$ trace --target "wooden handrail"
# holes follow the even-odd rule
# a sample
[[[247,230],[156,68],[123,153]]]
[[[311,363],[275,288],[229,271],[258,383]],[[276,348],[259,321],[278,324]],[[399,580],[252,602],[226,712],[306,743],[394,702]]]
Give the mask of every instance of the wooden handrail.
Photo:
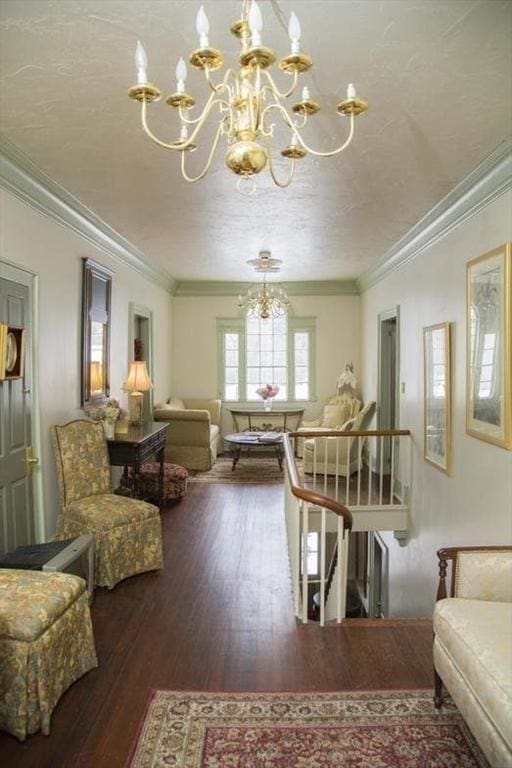
[[[285,433],[283,436],[283,445],[286,463],[289,477],[291,490],[294,496],[316,506],[323,507],[333,512],[343,518],[343,524],[344,530],[351,530],[353,521],[352,515],[347,507],[331,498],[312,490],[304,488],[300,483],[297,472],[293,450],[291,444],[290,437],[298,435],[296,433]]]
[[[289,437],[308,439],[314,437],[361,437],[378,436],[387,437],[402,436],[411,435],[410,430],[406,429],[402,430],[374,430],[354,431],[350,430],[344,431],[332,428],[327,430],[309,430],[306,432],[300,432],[300,431],[288,433]]]

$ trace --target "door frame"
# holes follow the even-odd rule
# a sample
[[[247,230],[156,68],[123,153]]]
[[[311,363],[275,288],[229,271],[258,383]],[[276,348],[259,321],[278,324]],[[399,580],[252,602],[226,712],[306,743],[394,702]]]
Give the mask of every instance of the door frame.
[[[396,319],[395,361],[395,428],[398,428],[400,421],[400,305],[394,307],[378,314],[378,356],[377,379],[377,429],[381,428],[380,417],[381,419],[381,408],[382,368],[382,346],[381,341],[382,327],[383,323],[392,319]]]
[[[0,259],[0,277],[25,286],[29,289],[29,298],[31,322],[31,332],[28,336],[28,342],[30,349],[31,411],[31,442],[34,456],[39,458],[39,470],[32,473],[34,511],[34,523],[35,537],[37,544],[46,541],[46,522],[44,512],[43,471],[43,460],[40,412],[38,351],[39,329],[39,279],[38,275],[30,271],[4,259]]]
[[[136,319],[141,319],[147,322],[147,333],[148,337],[147,341],[146,360],[150,379],[154,382],[154,366],[153,343],[153,312],[147,307],[130,300],[129,305],[129,313],[128,366],[133,359],[135,332],[135,323]],[[147,391],[148,416],[150,419],[153,412],[153,389]]]

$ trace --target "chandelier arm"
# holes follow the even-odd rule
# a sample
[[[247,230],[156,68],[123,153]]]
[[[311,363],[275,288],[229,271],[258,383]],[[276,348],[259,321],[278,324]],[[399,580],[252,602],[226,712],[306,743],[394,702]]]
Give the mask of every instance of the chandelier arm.
[[[284,121],[292,130],[301,146],[309,153],[315,156],[324,157],[328,157],[336,155],[340,153],[348,147],[352,140],[354,132],[354,113],[351,111],[350,118],[350,129],[348,138],[341,146],[331,151],[323,152],[314,150],[305,143],[287,111],[281,104],[276,103],[266,106],[262,113],[262,124],[265,118],[266,113],[273,109],[277,109],[282,114]],[[270,135],[263,132],[262,130],[263,135]]]
[[[222,130],[223,120],[219,125],[210,151],[206,165],[201,173],[195,177],[188,176],[185,169],[185,160],[186,152],[182,152],[181,163],[181,169],[183,178],[188,182],[193,183],[200,181],[207,173],[210,167]]]
[[[211,93],[201,113],[198,117],[194,118],[186,118],[185,112],[191,110],[184,110],[180,104],[178,108],[179,110],[179,115],[182,122],[188,125],[195,125],[201,121],[204,116],[206,111],[215,97],[215,93]]]
[[[273,181],[277,186],[281,188],[285,188],[289,186],[293,180],[295,167],[295,162],[294,158],[290,158],[289,173],[288,179],[284,182],[279,181],[275,174],[274,169],[271,149],[270,142],[266,140],[267,147],[268,163],[269,171]]]
[[[204,68],[205,76],[206,80],[210,88],[217,94],[224,88],[228,89],[228,94],[230,102],[233,98],[233,91],[232,87],[228,85],[228,80],[231,76],[236,82],[237,76],[233,68],[230,68],[226,71],[222,80],[219,84],[215,85],[211,78],[210,70],[209,66]]]
[[[280,92],[275,82],[270,74],[267,70],[264,70],[264,74],[270,83],[270,87],[273,93],[279,98],[288,98],[295,90],[297,86],[298,78],[298,71],[294,69],[293,78],[293,82],[291,86],[288,90],[284,92]]]
[[[177,141],[170,143],[166,143],[159,139],[152,133],[147,124],[146,98],[142,102],[142,122],[143,128],[148,137],[158,145],[168,149],[183,151],[193,144],[195,139],[206,119],[213,105],[222,100],[212,99],[214,95],[213,93],[210,101],[208,101],[202,114],[200,120],[189,138],[185,141]]]

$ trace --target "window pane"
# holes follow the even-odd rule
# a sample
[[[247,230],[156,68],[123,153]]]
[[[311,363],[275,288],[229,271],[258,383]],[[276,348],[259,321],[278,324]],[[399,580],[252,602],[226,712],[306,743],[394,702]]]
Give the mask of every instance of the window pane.
[[[272,335],[274,331],[273,321],[270,319],[266,320],[260,320],[260,336]]]
[[[273,340],[272,336],[261,336],[260,339],[260,347],[262,351],[269,351],[271,352],[273,348]]]
[[[247,355],[247,365],[250,366],[259,366],[260,362],[260,355],[259,351],[252,351],[248,350]]]
[[[238,338],[239,340],[238,334],[226,333],[225,336],[225,350],[238,350]]]
[[[247,383],[250,383],[259,386],[260,382],[260,369],[256,367],[247,368]]]
[[[308,382],[308,369],[305,367],[299,367],[301,366],[295,368],[295,380],[297,384],[303,384]]]
[[[307,400],[309,397],[309,384],[296,384],[295,389],[295,398],[298,400]]]
[[[295,353],[295,364],[298,365],[307,365],[308,363],[308,351],[306,350],[296,350]]]
[[[274,366],[286,366],[286,351],[284,350],[282,351],[274,349],[273,362]]]
[[[260,345],[259,339],[259,335],[249,335],[248,333],[247,338],[247,350],[250,351],[259,351]]]
[[[238,384],[238,368],[226,367],[225,372],[225,380],[226,384]]]
[[[273,361],[273,357],[272,352],[271,350],[267,351],[261,351],[260,364],[263,366],[272,366]]]
[[[295,350],[304,350],[308,348],[308,334],[305,332],[297,332],[294,334],[295,338]]]
[[[234,401],[238,400],[238,386],[236,383],[235,385],[231,384],[226,384],[225,389],[225,399],[229,401]]]
[[[226,350],[225,357],[225,362],[226,366],[233,366],[238,367],[238,361],[239,363],[238,355],[238,351],[234,350]]]

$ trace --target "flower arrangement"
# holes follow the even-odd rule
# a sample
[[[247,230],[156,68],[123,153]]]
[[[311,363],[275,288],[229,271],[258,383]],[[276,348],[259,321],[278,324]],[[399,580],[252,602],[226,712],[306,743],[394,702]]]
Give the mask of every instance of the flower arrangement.
[[[256,390],[256,394],[260,396],[263,401],[266,401],[267,399],[275,397],[279,392],[279,386],[277,385],[266,384]]]
[[[120,407],[118,400],[114,399],[109,399],[105,404],[88,409],[87,413],[88,417],[94,421],[115,421],[117,418],[126,416],[126,411]]]

